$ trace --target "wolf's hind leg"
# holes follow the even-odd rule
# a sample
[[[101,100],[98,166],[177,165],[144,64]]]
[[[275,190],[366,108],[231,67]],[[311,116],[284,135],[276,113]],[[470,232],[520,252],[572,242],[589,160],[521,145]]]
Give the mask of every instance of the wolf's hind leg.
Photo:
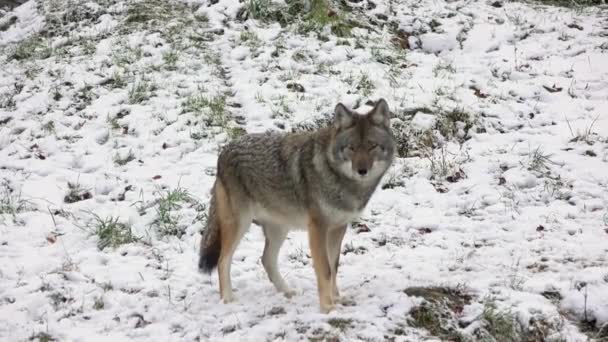
[[[263,224],[263,229],[265,237],[265,245],[262,259],[262,263],[270,281],[272,282],[278,291],[283,293],[288,298],[295,294],[295,291],[289,288],[289,287],[279,272],[278,263],[278,255],[281,247],[285,240],[289,230],[270,224]]]
[[[221,297],[226,304],[234,300],[230,276],[232,259],[234,253],[238,245],[250,224],[247,220],[242,218],[235,226],[234,233],[230,238],[224,239],[222,241],[222,250],[218,265],[218,271],[220,286],[220,291]]]
[[[221,182],[216,185],[217,205],[218,214],[221,227],[221,250],[218,263],[218,273],[221,299],[226,303],[233,301],[233,294],[230,274],[232,258],[235,251],[238,245],[251,223],[252,219],[250,213],[245,211],[235,211],[230,199]]]

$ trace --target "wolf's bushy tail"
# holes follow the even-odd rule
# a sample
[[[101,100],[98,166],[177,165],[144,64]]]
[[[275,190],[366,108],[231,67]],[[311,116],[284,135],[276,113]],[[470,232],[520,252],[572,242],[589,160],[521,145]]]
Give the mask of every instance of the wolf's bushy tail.
[[[213,187],[209,208],[207,222],[205,230],[203,231],[200,246],[200,255],[198,267],[202,272],[209,273],[217,266],[221,250],[221,232],[217,209],[217,199],[216,190],[219,180],[217,180]]]

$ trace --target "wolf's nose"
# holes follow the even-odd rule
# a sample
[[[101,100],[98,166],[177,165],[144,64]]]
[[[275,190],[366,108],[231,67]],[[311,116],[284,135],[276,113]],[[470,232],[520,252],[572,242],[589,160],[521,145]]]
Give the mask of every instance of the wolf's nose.
[[[358,174],[362,176],[366,175],[368,171],[367,169],[358,169]]]

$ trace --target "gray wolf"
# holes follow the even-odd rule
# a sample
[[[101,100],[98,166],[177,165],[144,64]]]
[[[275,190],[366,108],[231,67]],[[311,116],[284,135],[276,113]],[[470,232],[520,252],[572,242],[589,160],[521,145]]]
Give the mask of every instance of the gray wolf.
[[[249,134],[227,144],[218,157],[216,177],[209,206],[208,221],[200,242],[199,269],[209,274],[217,265],[221,298],[225,303],[233,300],[230,276],[231,260],[237,246],[252,222],[263,227],[265,240],[262,263],[270,280],[278,290],[288,297],[294,294],[279,272],[276,257],[290,229],[304,228],[308,230],[310,249],[317,281],[321,312],[327,313],[333,309],[339,297],[336,281],[341,246],[348,224],[357,219],[365,207],[382,177],[393,161],[396,143],[390,128],[390,112],[386,100],[379,99],[373,109],[364,115],[354,112],[339,102],[335,108],[332,124],[312,132],[292,133],[288,134],[274,133]]]

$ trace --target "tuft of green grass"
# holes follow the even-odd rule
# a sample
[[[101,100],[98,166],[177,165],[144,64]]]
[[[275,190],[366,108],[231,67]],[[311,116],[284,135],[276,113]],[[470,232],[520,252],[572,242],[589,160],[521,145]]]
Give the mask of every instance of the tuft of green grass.
[[[95,297],[93,305],[93,309],[96,310],[101,310],[105,308],[105,304],[104,300],[102,296],[97,296],[99,297]]]
[[[114,163],[119,166],[123,166],[132,161],[135,160],[135,156],[132,151],[130,149],[126,155],[121,155],[120,153],[116,153],[113,158]]]
[[[291,251],[288,255],[288,259],[292,262],[303,265],[308,265],[310,261],[310,257],[306,252],[302,246],[297,246],[296,248]]]
[[[547,5],[562,7],[573,8],[583,8],[587,7],[596,6],[606,5],[606,0],[536,0],[536,2],[540,4]]]
[[[208,49],[209,50],[205,50],[202,54],[202,58],[205,63],[218,67],[222,65],[222,61],[221,56],[218,52]]]
[[[604,323],[602,326],[598,326],[596,319],[589,321],[585,321],[584,319],[579,322],[579,326],[582,332],[590,338],[590,341],[597,342],[608,342],[608,323]]]
[[[115,116],[114,117],[110,117],[108,114],[107,121],[110,125],[110,128],[113,130],[117,130],[121,128],[119,121],[118,122],[119,118]]]
[[[311,331],[307,337],[308,341],[311,342],[336,342],[341,341],[341,340],[338,333],[334,331],[328,330],[324,328],[319,327]]]
[[[190,138],[194,140],[200,140],[206,138],[208,135],[209,134],[205,131],[201,131],[203,132],[191,132],[190,134]]]
[[[457,108],[447,112],[441,112],[438,117],[437,124],[437,128],[442,135],[447,139],[456,138],[460,140],[465,139],[467,133],[473,125],[473,115],[467,112],[461,108]],[[464,137],[459,137],[459,132],[461,128],[464,133]]]
[[[205,13],[195,13],[194,16],[194,18],[198,23],[205,24],[209,23],[209,18],[207,14]]]
[[[262,93],[258,91],[255,95],[255,99],[257,103],[261,103],[261,104],[266,102]]]
[[[528,155],[528,159],[526,167],[529,171],[533,171],[545,174],[550,171],[549,164],[557,164],[551,160],[552,155],[546,153],[545,154],[540,145],[535,149],[530,151]]]
[[[275,58],[279,57],[286,49],[285,42],[283,38],[279,38],[274,41],[274,49],[271,53],[271,56]]]
[[[239,38],[241,42],[242,43],[247,46],[253,51],[255,51],[259,48],[261,47],[262,43],[258,36],[253,32],[248,30],[243,30],[245,31],[242,31]]]
[[[327,322],[328,324],[334,328],[338,329],[339,331],[343,332],[353,327],[354,325],[353,319],[349,318],[340,318],[336,317],[334,318],[330,318]]]
[[[272,117],[275,118],[280,117],[285,118],[290,116],[293,112],[291,108],[289,107],[288,102],[286,96],[282,95],[281,95],[277,97],[278,98],[272,100]]]
[[[427,302],[423,302],[422,304],[412,309],[410,312],[411,319],[408,321],[411,326],[424,329],[428,331],[430,335],[438,337],[443,341],[447,341],[462,342],[467,341],[466,337],[459,332],[458,332],[456,328],[450,325],[449,317],[446,317],[441,308],[438,307]]]
[[[0,191],[0,215],[8,214],[14,217],[17,214],[28,210],[30,205],[29,201],[22,198],[21,192],[17,192],[9,185],[8,181],[4,180],[2,184]]]
[[[199,114],[203,113],[204,109],[208,107],[210,102],[207,96],[201,94],[196,95],[192,95],[187,97],[182,103],[182,113],[194,113]]]
[[[48,134],[54,134],[55,132],[55,124],[53,120],[49,120],[49,121],[42,125],[41,128],[42,130]]]
[[[114,289],[113,284],[109,281],[101,283],[99,285],[102,289],[105,292],[112,291]]]
[[[364,72],[361,72],[359,79],[358,79],[356,84],[356,88],[362,96],[366,97],[370,96],[372,92],[375,88],[375,86],[373,82],[370,78],[368,74]]]
[[[430,334],[437,336],[442,334],[442,330],[441,323],[440,313],[435,312],[431,306],[425,302],[423,304],[415,307],[410,311],[411,318],[410,323],[413,327],[419,328],[423,328],[429,331]]]
[[[379,63],[387,65],[391,67],[392,71],[393,77],[395,77],[399,74],[403,73],[403,65],[406,61],[406,57],[405,50],[401,49],[397,49],[393,47],[389,48],[375,46],[370,48],[370,53],[371,59]]]
[[[459,284],[453,287],[447,286],[430,286],[426,287],[416,286],[407,288],[403,292],[410,296],[419,297],[423,298],[430,303],[445,305],[451,312],[460,312],[464,306],[470,303],[473,298],[467,291],[465,285]]]
[[[268,0],[248,0],[247,4],[237,15],[238,20],[244,20],[248,17],[268,23],[273,22],[277,22],[283,27],[293,24],[297,25],[295,30],[302,34],[307,34],[311,32],[316,32],[319,39],[325,40],[329,39],[323,33],[327,27],[333,35],[340,37],[349,37],[355,22],[350,20],[346,20],[343,15],[331,6],[329,0],[313,0],[309,1],[299,0],[290,0],[286,1],[286,5],[280,5]]]
[[[522,331],[522,326],[511,311],[499,311],[494,300],[489,300],[484,303],[484,309],[481,316],[484,328],[496,341],[513,342],[521,341]]]
[[[287,25],[289,20],[287,16],[288,12],[283,8],[277,5],[273,4],[271,0],[248,0],[246,6],[246,11],[251,18],[265,22],[277,22],[283,27]]]
[[[37,63],[29,62],[24,64],[24,73],[28,79],[33,80],[35,79],[38,74],[42,71],[42,67],[40,67]]]
[[[117,70],[115,70],[112,74],[112,76],[104,82],[104,85],[108,84],[107,85],[111,88],[109,89],[123,88],[127,86],[127,84],[122,73]]]
[[[109,217],[103,218],[93,213],[93,219],[88,227],[91,232],[98,237],[97,247],[101,250],[103,250],[108,247],[115,248],[121,245],[138,241],[137,237],[133,235],[130,224],[120,221],[119,217]]]
[[[155,87],[152,83],[148,81],[143,80],[135,83],[129,88],[128,93],[128,100],[130,104],[135,104],[140,103],[150,98],[151,94]]]
[[[73,203],[89,199],[91,199],[92,195],[89,189],[84,188],[78,183],[74,183],[68,182],[68,193],[64,197],[64,203]]]
[[[590,125],[586,127],[583,131],[577,130],[576,135],[572,128],[568,119],[566,119],[569,129],[571,133],[572,137],[569,142],[584,142],[589,145],[592,145],[598,140],[599,136],[594,130],[593,128],[595,124],[599,117],[599,114],[591,121]]]
[[[541,315],[535,315],[528,320],[528,325],[525,329],[522,334],[522,341],[552,341],[560,341],[557,339],[550,339],[550,336],[555,336],[559,334],[563,329],[564,320],[558,319],[549,319]]]
[[[550,173],[546,173],[544,179],[544,190],[551,196],[558,199],[563,200],[568,200],[572,197],[571,192],[572,186],[572,182],[566,181],[559,175],[555,176]]]
[[[5,93],[0,95],[0,108],[4,109],[8,109],[8,111],[11,111],[15,109],[16,105],[15,97],[17,94],[17,92],[8,92],[10,93]],[[12,121],[12,117],[7,117],[1,120],[0,121],[0,126],[7,124],[11,119]]]
[[[312,59],[311,58],[305,50],[300,49],[295,51],[294,51],[292,55],[292,59],[297,62],[302,63],[307,62]]]
[[[35,334],[34,334],[28,338],[28,341],[47,342],[52,342],[57,341],[53,336],[48,333],[44,332],[39,332]]]
[[[463,287],[459,286],[455,287],[447,287],[434,286],[430,287],[411,287],[404,290],[407,295],[424,298],[422,304],[413,308],[410,312],[410,317],[407,321],[411,326],[427,330],[431,335],[439,338],[443,341],[454,341],[461,342],[468,341],[467,337],[459,331],[457,323],[457,316],[462,312],[464,305],[469,304],[472,299],[470,295],[465,292]]]
[[[402,187],[405,185],[404,178],[411,177],[414,173],[413,169],[411,169],[408,165],[404,165],[397,170],[388,173],[388,174],[381,186],[382,189],[393,189],[398,187]]]
[[[433,68],[433,73],[434,77],[438,77],[456,73],[456,70],[454,66],[451,62],[441,61],[440,60]]]
[[[214,97],[208,97],[202,94],[187,97],[182,104],[183,111],[184,113],[191,112],[197,114],[206,114],[206,123],[209,125],[225,127],[227,123],[226,101],[226,97],[222,95],[212,96]]]
[[[161,0],[153,0],[149,1],[140,1],[134,2],[127,8],[125,22],[129,24],[145,24],[151,26],[165,21],[169,18],[171,9],[168,7],[171,5],[162,4],[165,2]]]
[[[304,20],[300,23],[299,30],[302,33],[307,33],[313,31],[319,33],[326,27],[329,27],[331,32],[338,37],[349,37],[351,34],[352,24],[344,19],[342,15],[337,12],[336,10],[331,8],[327,0],[312,0],[310,3],[311,8],[309,13],[303,18]]]
[[[97,47],[96,42],[92,40],[83,40],[80,46],[80,48],[83,54],[88,56],[92,56],[96,51]]]
[[[225,131],[229,138],[232,140],[238,139],[240,137],[246,134],[247,134],[247,132],[244,128],[236,126],[237,127],[227,127]]]
[[[352,243],[354,242],[350,242],[345,244],[341,251],[342,255],[346,255],[350,253],[353,253],[357,255],[361,255],[366,253],[367,252],[367,248],[363,246],[356,246]]]
[[[52,89],[51,91],[53,100],[58,101],[64,96],[61,93],[60,87],[57,85],[55,85]]]
[[[140,60],[143,56],[143,48],[139,47],[132,48],[119,43],[120,44],[115,45],[118,47],[113,52],[112,57],[114,64],[122,67],[126,67],[131,65],[135,63]]]
[[[177,66],[177,61],[179,60],[179,56],[177,52],[175,50],[171,50],[163,53],[163,60],[167,69],[168,70],[172,71],[177,69],[176,64]]]
[[[85,83],[82,87],[77,90],[75,94],[75,98],[81,103],[87,104],[87,105],[91,103],[95,96],[93,92],[93,86],[89,85]]]
[[[459,168],[457,162],[456,157],[450,154],[443,145],[438,151],[439,152],[434,151],[427,157],[430,162],[430,169],[432,176],[431,178],[435,180],[441,180],[445,179],[449,176],[456,172]]]
[[[8,55],[8,61],[13,60],[22,61],[32,59],[46,59],[52,55],[52,49],[49,44],[44,41],[41,36],[35,35],[21,41],[15,45]]]
[[[182,50],[192,46],[192,39],[197,39],[201,37],[196,31],[196,28],[204,27],[208,27],[209,17],[204,14],[196,14],[191,5],[184,3],[161,0],[130,1],[128,6],[123,24],[120,28],[122,32],[126,34],[136,30],[148,30],[159,34],[174,48],[178,50]]]
[[[179,226],[179,220],[182,218],[175,212],[181,209],[184,204],[196,204],[197,202],[189,193],[187,190],[178,186],[177,188],[170,190],[166,190],[157,192],[157,202],[156,211],[157,217],[152,224],[157,228],[158,233],[163,236],[174,236],[181,237],[185,232],[185,227]]]
[[[252,18],[260,20],[264,20],[268,19],[272,8],[272,2],[269,0],[249,0],[247,3],[247,9]]]

